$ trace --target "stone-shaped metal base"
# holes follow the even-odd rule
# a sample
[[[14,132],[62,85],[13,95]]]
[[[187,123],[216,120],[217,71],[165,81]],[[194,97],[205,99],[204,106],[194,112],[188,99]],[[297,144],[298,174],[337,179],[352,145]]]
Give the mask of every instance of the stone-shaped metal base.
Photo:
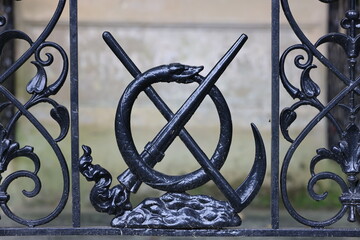
[[[193,196],[183,193],[167,193],[159,198],[150,198],[146,199],[131,211],[124,212],[124,214],[113,219],[112,226],[122,228],[126,227],[135,228],[175,228],[179,229],[200,228],[218,228],[239,226],[241,223],[241,219],[228,202],[217,200],[208,196],[200,195]]]

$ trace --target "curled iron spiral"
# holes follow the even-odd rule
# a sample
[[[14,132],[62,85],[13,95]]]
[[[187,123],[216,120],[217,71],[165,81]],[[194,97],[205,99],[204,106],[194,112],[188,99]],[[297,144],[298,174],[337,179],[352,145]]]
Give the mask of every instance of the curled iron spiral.
[[[9,107],[15,107],[15,112],[7,124],[1,123],[0,170],[1,174],[8,170],[7,167],[10,162],[19,157],[24,157],[29,159],[34,163],[35,171],[19,170],[8,174],[2,181],[0,185],[0,205],[5,214],[10,218],[18,223],[32,227],[50,222],[60,214],[64,208],[68,198],[69,192],[69,173],[65,158],[60,148],[57,143],[64,139],[69,129],[70,123],[70,119],[68,111],[65,107],[50,97],[58,93],[66,79],[68,71],[68,60],[67,55],[63,48],[56,43],[47,41],[46,40],[55,27],[60,17],[65,6],[66,0],[59,0],[53,15],[49,22],[37,39],[33,41],[26,33],[16,30],[6,30],[0,34],[0,54],[6,46],[7,42],[17,39],[23,40],[29,44],[29,48],[8,68],[0,75],[0,83],[4,83],[12,75],[25,63],[34,55],[35,60],[31,63],[36,67],[37,73],[28,83],[26,89],[27,93],[31,95],[24,105],[7,89],[2,85],[0,85],[0,92],[7,100],[0,104],[0,112]],[[35,186],[31,191],[23,190],[23,194],[29,198],[33,197],[39,194],[42,187],[41,180],[38,175],[41,159],[36,155],[34,147],[26,146],[20,149],[20,144],[10,139],[10,134],[14,129],[15,125],[21,117],[25,118],[33,125],[46,141],[56,156],[62,176],[62,193],[58,203],[54,210],[44,217],[36,219],[25,219],[19,216],[11,210],[8,204],[10,197],[6,191],[16,178],[26,178],[32,180]],[[60,132],[57,137],[53,137],[49,132],[30,111],[32,107],[42,103],[50,104],[52,108],[50,112],[51,117],[56,121],[60,128]],[[49,48],[53,49],[60,54],[63,66],[57,79],[48,85],[48,77],[46,73],[46,67],[50,67],[54,60],[53,54],[45,52],[46,59],[41,57],[45,48]],[[0,20],[1,25],[6,25],[6,19],[3,15]]]
[[[293,17],[288,0],[280,0],[286,17],[294,32],[301,42],[288,48],[283,54],[280,61],[280,75],[283,86],[291,97],[299,100],[290,107],[284,108],[280,116],[280,128],[285,139],[291,143],[283,161],[280,178],[280,182],[283,202],[291,216],[301,223],[313,227],[323,227],[331,225],[338,221],[349,211],[348,221],[354,222],[356,218],[356,209],[359,213],[359,182],[356,176],[360,171],[359,164],[359,129],[354,122],[360,107],[355,103],[355,96],[360,94],[359,88],[360,77],[354,75],[360,48],[359,37],[354,34],[359,27],[359,13],[356,7],[358,3],[354,1],[350,1],[349,9],[341,23],[342,28],[349,29],[348,34],[338,33],[330,33],[323,36],[314,44],[308,39]],[[310,197],[317,201],[325,200],[328,195],[327,191],[320,194],[315,192],[314,187],[321,180],[330,180],[338,184],[342,192],[338,199],[342,205],[334,216],[326,220],[319,221],[308,219],[297,212],[289,199],[287,183],[289,166],[293,156],[303,141],[320,121],[327,118],[334,127],[340,139],[338,146],[333,146],[330,150],[323,148],[317,149],[317,154],[310,162],[310,177],[307,187]],[[314,57],[318,60],[336,76],[345,86],[337,95],[326,104],[321,103],[318,97],[320,93],[320,88],[310,77],[309,71],[317,66],[313,65]],[[340,45],[348,57],[350,74],[348,76],[336,68],[333,63],[318,50],[318,46],[330,42]],[[297,116],[296,111],[299,107],[312,106],[319,111],[295,138],[290,137],[288,129],[296,120]],[[295,56],[295,67],[302,70],[300,81],[301,90],[291,84],[285,72],[285,61],[289,53],[295,50],[303,50],[308,58],[305,62],[299,62],[306,58],[302,55]],[[315,166],[324,159],[332,160],[338,164],[347,176],[346,181],[337,174],[332,172],[315,172]],[[339,105],[349,112],[349,123],[344,130],[338,120],[332,115],[331,110]],[[335,2],[337,0],[320,0],[326,4]],[[340,103],[349,95],[349,104]]]

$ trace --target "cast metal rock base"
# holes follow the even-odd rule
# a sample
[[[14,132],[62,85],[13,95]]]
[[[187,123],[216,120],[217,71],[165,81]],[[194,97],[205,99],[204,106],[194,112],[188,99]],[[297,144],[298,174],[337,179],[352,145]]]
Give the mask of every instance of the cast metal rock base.
[[[185,193],[167,193],[159,198],[147,198],[135,208],[131,211],[127,211],[122,215],[117,217],[112,220],[112,226],[122,228],[126,227],[131,228],[175,228],[179,229],[200,228],[218,228],[239,226],[241,223],[241,219],[228,202],[216,200],[208,196],[200,195],[193,196]]]

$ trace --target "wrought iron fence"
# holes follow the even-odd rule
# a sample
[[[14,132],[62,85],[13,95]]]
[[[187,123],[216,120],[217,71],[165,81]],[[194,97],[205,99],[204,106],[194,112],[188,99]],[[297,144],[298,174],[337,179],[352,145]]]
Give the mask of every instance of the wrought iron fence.
[[[360,231],[355,223],[360,213],[360,199],[358,174],[360,170],[359,151],[358,105],[359,93],[358,58],[360,49],[357,32],[360,27],[359,4],[357,0],[348,0],[348,6],[340,23],[341,32],[329,32],[314,43],[309,40],[297,23],[288,0],[272,0],[272,58],[272,117],[271,167],[271,216],[269,216],[271,227],[254,229],[242,228],[239,213],[250,204],[260,190],[266,171],[266,153],[260,132],[252,125],[256,149],[254,163],[246,180],[234,190],[219,170],[225,164],[232,136],[232,125],[230,113],[226,100],[215,84],[248,39],[243,33],[206,76],[199,75],[203,67],[172,64],[157,66],[142,73],[110,33],[105,31],[102,38],[135,79],[128,85],[119,101],[115,118],[115,133],[118,146],[124,160],[129,168],[117,177],[118,183],[112,186],[112,177],[107,170],[98,165],[94,166],[90,146],[82,146],[83,153],[80,157],[78,93],[81,82],[78,77],[78,37],[77,0],[70,0],[70,50],[68,54],[58,43],[47,40],[65,8],[66,0],[58,0],[53,16],[36,40],[24,32],[12,29],[3,30],[0,35],[0,48],[2,55],[8,47],[8,43],[16,39],[26,43],[29,47],[23,54],[0,74],[0,91],[3,98],[0,107],[2,112],[12,109],[10,117],[1,123],[0,166],[1,175],[0,194],[0,205],[7,218],[26,227],[0,227],[0,235],[119,235],[192,236],[258,236],[359,237]],[[339,195],[340,210],[327,220],[313,220],[299,213],[293,206],[289,197],[287,182],[289,167],[293,157],[301,144],[319,123],[326,119],[341,139],[333,146],[319,147],[307,166],[310,176],[306,190],[315,201],[323,201],[328,194],[315,192],[315,187],[320,180],[328,180],[337,183],[342,191]],[[37,196],[42,189],[42,181],[38,175],[42,160],[32,146],[24,146],[12,138],[15,126],[19,119],[24,119],[33,125],[53,151],[62,180],[62,191],[58,203],[50,213],[41,218],[24,218],[8,206],[12,199],[8,189],[18,177],[30,180],[34,185],[33,190],[23,190],[22,194],[29,198]],[[130,116],[134,102],[142,91],[147,95],[168,122],[152,141],[147,144],[141,154],[136,149],[131,131]],[[208,158],[184,127],[207,95],[211,97],[220,118],[220,135],[216,149],[212,157]],[[170,176],[153,169],[176,137],[180,138],[202,168],[190,173],[178,176]],[[80,213],[80,174],[95,184],[89,195],[91,203],[97,211],[115,216],[109,226],[87,227],[81,224]],[[151,85],[158,82],[169,82],[186,84],[195,82],[199,85],[177,112],[173,113]],[[310,73],[320,64],[324,66],[344,84],[335,97],[326,102],[319,98],[320,88]],[[36,75],[27,81],[26,90],[28,98],[23,104],[4,84],[32,57]],[[279,38],[280,4],[289,24],[300,41],[289,47],[280,55]],[[327,43],[338,44],[347,56],[346,73],[337,68],[318,48]],[[41,104],[50,104],[50,117],[61,129],[56,136],[34,116],[31,109]],[[142,183],[165,192],[163,196],[156,198],[148,198],[133,208],[129,199],[138,189]],[[198,187],[212,180],[228,200],[222,201],[204,195],[190,195],[185,192]],[[298,118],[297,111],[301,108],[313,108],[318,111],[315,115],[298,134],[288,133]],[[57,218],[69,201],[70,191],[72,195],[72,226],[49,227],[45,225]],[[280,196],[288,214],[305,227],[296,228],[280,228],[279,211]],[[52,97],[63,87],[68,75],[71,87],[71,104],[70,111]],[[23,158],[31,162],[34,170],[19,170],[9,173],[8,166],[15,158]],[[70,169],[59,145],[70,131],[72,149]],[[343,175],[329,171],[319,171],[317,166],[327,158],[340,166]],[[55,58],[50,49],[58,54],[62,65],[59,75],[52,79],[47,74],[47,69],[52,67]],[[290,79],[286,73],[287,63],[290,58],[301,73],[299,79]],[[294,103],[280,110],[280,87],[294,99]],[[279,161],[279,138],[285,139],[290,145],[283,160]],[[350,227],[344,228],[332,228],[333,224],[347,215]],[[337,107],[345,109],[346,123],[341,122],[332,112]],[[6,27],[7,17],[4,13],[0,19],[1,27]],[[339,0],[319,0],[325,4],[333,4]]]

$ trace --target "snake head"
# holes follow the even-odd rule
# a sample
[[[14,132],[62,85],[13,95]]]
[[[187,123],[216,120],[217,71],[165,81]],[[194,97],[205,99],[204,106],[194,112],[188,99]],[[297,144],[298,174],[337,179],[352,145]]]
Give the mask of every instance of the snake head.
[[[197,67],[193,66],[183,65],[179,63],[168,64],[169,73],[172,75],[173,80],[180,83],[189,83],[194,82],[194,81],[193,77],[197,74],[202,71],[204,67],[203,66],[199,66]]]

